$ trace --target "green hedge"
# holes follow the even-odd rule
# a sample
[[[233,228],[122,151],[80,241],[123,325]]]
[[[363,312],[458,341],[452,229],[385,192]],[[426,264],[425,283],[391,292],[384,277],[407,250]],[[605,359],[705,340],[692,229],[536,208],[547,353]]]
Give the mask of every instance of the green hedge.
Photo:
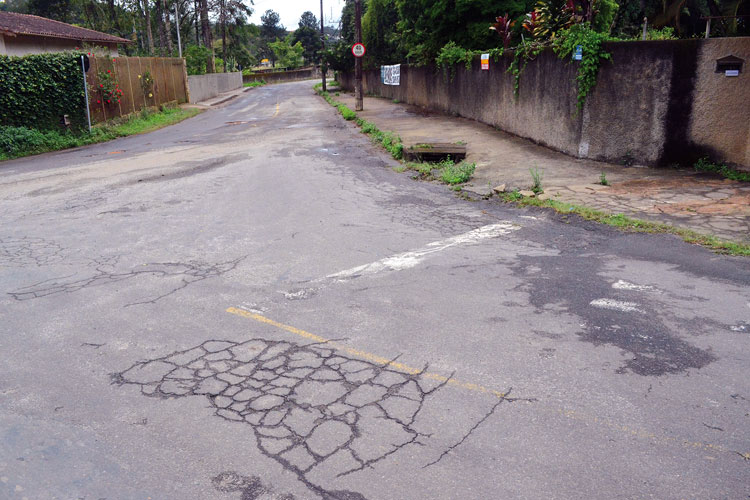
[[[0,56],[0,126],[19,126],[47,130],[59,128],[61,117],[67,113],[74,129],[83,128],[86,124],[84,87],[82,77],[80,54],[71,52],[14,57]]]

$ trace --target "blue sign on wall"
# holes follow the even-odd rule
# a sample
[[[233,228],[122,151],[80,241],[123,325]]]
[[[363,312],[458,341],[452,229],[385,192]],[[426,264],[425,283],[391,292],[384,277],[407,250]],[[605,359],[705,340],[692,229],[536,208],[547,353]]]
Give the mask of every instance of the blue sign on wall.
[[[582,60],[582,45],[577,45],[575,49],[575,51],[573,55],[573,60],[577,60],[578,61]]]

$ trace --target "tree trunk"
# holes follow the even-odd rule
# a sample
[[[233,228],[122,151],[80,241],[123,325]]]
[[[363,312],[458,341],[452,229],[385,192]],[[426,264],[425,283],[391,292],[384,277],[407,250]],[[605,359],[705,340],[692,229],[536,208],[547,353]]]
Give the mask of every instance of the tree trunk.
[[[174,49],[171,36],[171,32],[170,13],[166,0],[161,0],[162,6],[162,10],[164,18],[164,22],[166,42],[168,51],[167,55],[171,57]]]
[[[118,36],[122,35],[117,17],[115,5],[115,0],[108,0],[107,5],[108,3],[108,12],[110,20],[110,28],[117,33]]]
[[[207,58],[207,73],[215,73],[215,68],[213,51],[212,36],[208,14],[208,0],[200,0],[201,31],[204,44],[210,51],[210,53]]]
[[[164,25],[164,18],[162,8],[162,4],[159,0],[155,0],[156,6],[157,28],[158,32],[159,44],[159,55],[163,57],[166,50],[166,35]]]
[[[151,57],[154,53],[154,42],[152,30],[150,6],[149,5],[148,0],[142,0],[144,9],[144,19],[146,27],[146,31],[148,44],[148,52]]]
[[[199,20],[200,4],[200,0],[194,0],[194,23],[195,27],[196,45],[200,47],[201,43],[200,33],[201,33]]]
[[[222,37],[222,48],[223,70],[226,74],[227,70],[227,57],[226,18],[226,0],[221,0],[220,4],[221,6],[221,13],[220,17],[221,21]]]

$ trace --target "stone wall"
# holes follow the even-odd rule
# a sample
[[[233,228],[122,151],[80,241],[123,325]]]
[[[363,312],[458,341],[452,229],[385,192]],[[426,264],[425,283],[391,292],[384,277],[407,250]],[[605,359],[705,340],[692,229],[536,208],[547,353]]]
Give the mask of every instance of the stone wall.
[[[217,96],[222,93],[237,89],[243,86],[242,72],[235,72],[233,73],[217,73],[201,75],[194,75],[188,76],[188,83],[190,98],[190,103],[197,103]]]
[[[478,59],[468,71],[462,64],[444,72],[435,67],[401,67],[401,86],[388,86],[381,83],[379,70],[364,71],[365,92],[444,112],[471,118],[574,156],[614,162],[632,162],[652,165],[687,164],[704,155],[750,170],[750,37],[720,39],[609,43],[606,47],[612,54],[612,62],[603,63],[597,83],[580,112],[576,107],[577,86],[575,80],[578,63],[562,61],[548,50],[527,65],[521,76],[518,96],[513,95],[514,78],[506,71],[512,59],[510,54],[490,63],[490,70],[481,70]],[[745,64],[738,78],[715,72],[716,60],[729,55],[744,58]],[[353,73],[338,76],[344,88],[353,89]]]

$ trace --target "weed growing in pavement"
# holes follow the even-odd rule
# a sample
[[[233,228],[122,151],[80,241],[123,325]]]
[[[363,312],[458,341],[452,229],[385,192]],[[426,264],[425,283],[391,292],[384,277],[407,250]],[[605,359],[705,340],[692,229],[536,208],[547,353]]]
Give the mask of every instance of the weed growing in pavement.
[[[653,222],[636,219],[620,214],[612,214],[582,206],[574,205],[554,200],[540,200],[536,198],[523,197],[517,192],[498,194],[498,198],[505,202],[512,202],[520,206],[533,206],[550,208],[559,213],[567,215],[574,214],[588,220],[608,225],[624,231],[651,233],[662,233],[673,234],[680,237],[686,242],[705,246],[719,253],[741,256],[750,256],[750,245],[723,240],[711,235],[706,235],[687,229],[671,226],[667,224]]]
[[[384,132],[378,129],[374,123],[358,118],[357,118],[356,122],[361,128],[362,132],[370,136],[373,141],[380,144],[391,154],[394,159],[400,160],[403,156],[403,145],[400,137],[392,132]]]
[[[429,163],[415,163],[411,162],[406,164],[406,168],[410,170],[416,171],[418,174],[417,178],[427,179],[432,177],[432,171],[436,168],[435,164]]]
[[[467,182],[471,177],[476,167],[476,164],[463,161],[457,164],[452,159],[446,159],[438,163],[407,163],[405,168],[418,172],[417,178],[426,179],[430,179],[434,178],[433,171],[437,170],[440,172],[437,179],[446,184],[454,186]]]
[[[340,113],[341,113],[345,120],[350,121],[354,120],[356,117],[356,113],[352,110],[346,106],[342,104],[339,104],[335,107],[337,107]]]
[[[477,164],[463,161],[460,164],[445,166],[442,170],[441,181],[447,184],[452,185],[462,184],[468,181],[474,173]]]
[[[543,176],[543,172],[540,172],[536,167],[532,169],[529,169],[532,179],[532,185],[530,189],[536,194],[543,192],[542,183]]]
[[[392,170],[398,173],[402,173],[407,170],[407,166],[405,165],[400,165],[392,167]]]
[[[728,179],[744,182],[750,182],[750,173],[739,171],[721,163],[712,163],[709,158],[705,157],[698,160],[694,165],[695,170],[701,172],[707,172],[716,173]]]
[[[606,174],[603,170],[600,175],[600,178],[599,183],[604,186],[608,186],[609,184],[609,183],[606,177]]]

